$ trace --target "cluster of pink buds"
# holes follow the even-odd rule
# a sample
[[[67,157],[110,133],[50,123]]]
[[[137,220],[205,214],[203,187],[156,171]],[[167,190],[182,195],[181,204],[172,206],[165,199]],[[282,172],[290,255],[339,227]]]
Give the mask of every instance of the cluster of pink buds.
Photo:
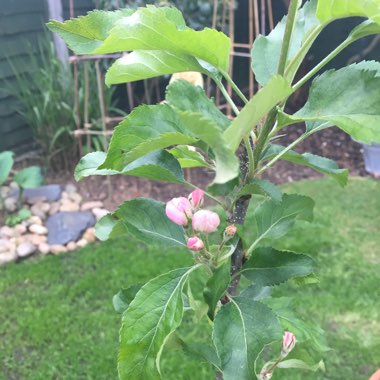
[[[200,233],[213,233],[217,230],[220,223],[220,219],[217,213],[207,210],[198,209],[203,205],[204,193],[201,189],[196,189],[186,198],[184,197],[174,198],[166,204],[166,216],[174,223],[186,227],[191,220],[193,230]],[[190,250],[198,251],[204,249],[204,243],[196,234],[188,239],[187,245]]]

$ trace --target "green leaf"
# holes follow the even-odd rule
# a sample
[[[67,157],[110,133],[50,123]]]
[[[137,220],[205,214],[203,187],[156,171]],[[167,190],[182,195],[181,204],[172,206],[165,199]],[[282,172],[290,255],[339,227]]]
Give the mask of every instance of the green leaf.
[[[275,105],[288,97],[293,91],[288,82],[282,76],[276,76],[271,79],[269,83],[258,92],[244,107],[224,133],[224,138],[228,143],[231,150],[236,151],[243,138],[249,135],[253,128],[258,124],[262,117],[266,115]]]
[[[249,259],[244,265],[241,271],[242,274],[256,285],[261,287],[277,285],[287,281],[292,278],[297,277],[304,277],[314,273],[314,262],[309,256],[286,251],[279,251],[269,247],[264,247],[254,250]]]
[[[324,73],[313,81],[310,91],[309,98],[304,107],[293,115],[281,114],[279,120],[279,125],[287,125],[297,122],[306,121],[310,123],[308,127],[309,132],[326,126],[335,125],[353,137],[354,139],[364,143],[380,142],[380,93],[379,89],[380,85],[380,77],[377,77],[377,71],[363,71],[351,66],[336,71],[331,70]]]
[[[199,63],[196,58],[191,56],[167,51],[149,50],[145,50],[141,51],[134,51],[116,60],[108,70],[105,79],[106,84],[108,85],[131,82],[179,72],[196,71],[209,74]]]
[[[378,62],[373,60],[371,61],[361,61],[361,62],[350,65],[351,68],[359,70],[369,71],[376,72],[375,78],[376,77],[380,77],[380,62]]]
[[[41,169],[39,166],[30,166],[32,167],[28,167],[21,170],[14,176],[13,180],[22,188],[36,188],[42,185],[43,183],[43,177]]]
[[[380,26],[379,24],[372,21],[367,20],[360,24],[352,30],[349,36],[352,40],[352,42],[353,42],[359,39],[367,36],[372,35],[380,34]]]
[[[82,16],[62,22],[56,21],[50,21],[47,25],[50,30],[59,34],[73,51],[74,51],[78,54],[89,54],[89,52],[94,51],[101,46],[108,36],[115,23],[124,17],[132,14],[135,10],[125,9],[112,12],[97,10],[89,12],[86,16]]]
[[[226,291],[229,285],[231,279],[230,274],[230,260],[226,260],[220,267],[218,267],[215,271],[212,276],[207,282],[206,286],[203,292],[204,298],[209,307],[208,311],[208,315],[211,320],[214,320],[214,318],[216,307],[219,301]]]
[[[116,238],[121,236],[125,236],[129,233],[126,227],[121,220],[117,219],[114,215],[110,213],[101,218],[96,224],[95,228],[96,230],[96,236],[99,240],[103,241],[107,240],[111,238]]]
[[[185,145],[197,142],[196,138],[185,131],[178,116],[168,105],[161,104],[152,106],[143,105],[136,108],[116,127],[112,137],[106,159],[99,169],[111,169],[121,171],[129,164],[138,159],[148,154],[157,150],[166,148],[173,145]]]
[[[277,365],[278,368],[282,368],[287,369],[291,368],[302,369],[311,371],[315,372],[319,370],[325,371],[325,367],[323,361],[319,361],[321,362],[311,365],[301,360],[297,359],[288,359],[290,360],[285,360],[281,362]]]
[[[153,180],[175,183],[182,183],[184,180],[183,173],[178,161],[169,153],[163,150],[160,150],[146,155],[132,162],[119,171],[106,169],[96,169],[106,160],[106,153],[102,152],[93,152],[88,154],[81,159],[75,169],[74,177],[78,181],[86,177],[93,175],[105,175],[122,174],[147,178]]]
[[[169,150],[169,153],[173,155],[178,161],[181,167],[183,168],[206,167],[214,170],[214,167],[209,164],[202,155],[193,148],[192,149],[188,146],[177,146]]]
[[[349,173],[347,169],[340,169],[336,163],[336,162],[330,159],[309,153],[305,153],[301,154],[296,152],[292,150],[290,150],[282,155],[281,159],[287,161],[300,165],[308,167],[320,173],[328,175],[335,180],[342,186],[344,186],[347,184],[348,178]],[[264,153],[262,160],[270,160],[283,151],[285,147],[275,144],[271,144],[268,148]]]
[[[165,204],[151,199],[143,198],[137,198],[132,200],[124,202],[116,211],[113,215],[116,220],[121,220],[128,232],[137,238],[151,245],[158,244],[166,247],[173,246],[186,246],[185,233],[182,227],[171,222],[167,217],[165,211]]]
[[[220,129],[225,130],[230,124],[229,120],[218,108],[212,100],[208,98],[203,89],[199,86],[195,86],[184,80],[176,80],[168,86],[166,94],[166,101],[172,106],[182,111],[188,111],[198,113],[214,121],[215,123]]]
[[[224,137],[220,128],[216,125],[214,121],[198,113],[190,112],[178,112],[181,120],[186,129],[199,139],[206,143],[212,150],[215,156],[216,177],[215,175],[214,183],[225,183],[237,177],[239,173],[239,162],[233,150],[229,149],[228,142]]]
[[[185,353],[189,354],[199,360],[200,359],[209,363],[219,370],[220,370],[220,360],[218,356],[214,347],[211,347],[203,343],[191,343],[189,344],[181,340],[181,345]]]
[[[178,328],[182,320],[184,310],[182,291],[189,274],[200,266],[190,268],[178,269],[155,278],[143,286],[129,306],[123,316],[120,334],[120,347],[118,361],[119,376],[121,380],[160,379],[160,357],[166,341],[171,334]]]
[[[252,56],[252,68],[255,74],[255,78],[261,85],[265,85],[273,75],[276,75],[278,67],[287,18],[286,15],[267,36],[260,35],[254,42],[251,54]],[[297,61],[296,71],[310,47],[319,33],[318,27],[321,25],[315,14],[318,0],[313,0],[305,3],[303,7],[298,12],[291,39],[288,55],[288,62],[294,58],[303,45],[306,51]],[[286,77],[291,81],[295,72]]]
[[[0,153],[0,185],[2,185],[7,179],[13,166],[14,161],[13,158],[13,152],[9,151],[4,151]]]
[[[282,326],[285,330],[290,331],[296,335],[298,344],[304,344],[309,348],[319,353],[329,351],[324,331],[316,324],[314,323],[312,318],[299,318],[294,314],[295,306],[291,298],[285,297],[279,298],[267,298],[261,301],[269,306],[277,316]]]
[[[254,179],[248,184],[243,186],[239,192],[238,197],[251,194],[255,194],[267,196],[271,197],[275,201],[280,202],[283,194],[279,188],[268,180]]]
[[[265,305],[259,302],[241,297],[236,297],[227,304],[223,306],[217,314],[214,323],[213,339],[217,350],[218,355],[221,360],[221,366],[224,380],[249,380],[256,379],[256,372],[255,363],[264,346],[274,341],[282,339],[282,329],[274,313]]]
[[[137,284],[139,285],[133,285],[127,288],[125,288],[121,289],[118,293],[114,295],[112,300],[114,309],[118,313],[122,313],[128,308],[130,303],[131,303],[142,286],[142,284]]]
[[[239,235],[242,237],[244,243],[249,246],[254,238],[254,242],[251,246],[251,251],[255,247],[269,243],[273,240],[281,237],[287,233],[293,226],[297,219],[308,221],[312,221],[313,213],[314,201],[309,197],[296,194],[284,194],[281,202],[277,202],[272,199],[266,200],[254,209],[253,201],[250,203],[246,218],[246,223],[240,229]]]
[[[229,65],[229,57],[231,42],[227,36],[220,32],[207,28],[201,31],[195,31],[187,27],[180,12],[175,8],[147,6],[123,17],[119,15],[100,15],[95,24],[86,19],[88,16],[95,18],[91,14],[76,22],[68,21],[64,23],[54,22],[50,23],[49,27],[63,38],[76,53],[85,54],[102,54],[138,50],[149,50],[166,51],[178,54],[188,55],[207,62],[219,69],[227,72]],[[96,32],[100,28],[104,33]],[[82,32],[82,25],[85,25],[84,32]]]
[[[328,22],[335,19],[342,18],[357,16],[363,17],[367,17],[373,20],[378,23],[380,23],[380,0],[359,0],[361,1],[353,0],[319,0],[316,12],[317,18],[322,22]]]

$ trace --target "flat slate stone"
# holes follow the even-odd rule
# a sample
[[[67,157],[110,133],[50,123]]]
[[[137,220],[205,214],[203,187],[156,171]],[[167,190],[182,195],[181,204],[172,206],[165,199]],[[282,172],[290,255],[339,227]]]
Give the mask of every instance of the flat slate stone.
[[[28,201],[29,199],[38,198],[45,198],[47,201],[52,202],[59,200],[61,197],[62,192],[62,188],[60,185],[56,185],[52,184],[52,185],[41,186],[41,187],[30,189],[25,189],[24,194],[24,198]],[[16,189],[15,190],[11,192],[10,197],[18,197],[18,193],[19,191],[20,190]]]
[[[95,225],[96,220],[92,212],[88,211],[76,212],[59,212],[49,217],[46,222],[46,226],[48,229],[48,245],[64,245],[71,241],[75,241],[79,240],[86,229]]]

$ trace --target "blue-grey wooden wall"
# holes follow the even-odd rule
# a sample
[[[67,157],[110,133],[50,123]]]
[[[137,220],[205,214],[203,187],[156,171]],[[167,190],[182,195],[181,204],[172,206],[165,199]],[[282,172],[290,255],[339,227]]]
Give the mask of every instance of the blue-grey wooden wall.
[[[26,72],[30,71],[28,64],[28,50],[32,45],[32,49],[37,52],[38,48],[38,39],[44,37],[44,24],[48,18],[48,9],[46,0],[1,0],[0,15],[0,151],[7,149],[11,149],[16,150],[22,147],[26,148],[33,143],[30,129],[27,124],[17,112],[19,106],[14,97],[10,96],[7,92],[5,83],[14,83],[14,76],[9,61],[13,62],[16,67],[22,72]],[[75,0],[75,15],[83,14],[93,8],[93,0]],[[65,19],[69,18],[69,0],[62,0],[63,16]]]

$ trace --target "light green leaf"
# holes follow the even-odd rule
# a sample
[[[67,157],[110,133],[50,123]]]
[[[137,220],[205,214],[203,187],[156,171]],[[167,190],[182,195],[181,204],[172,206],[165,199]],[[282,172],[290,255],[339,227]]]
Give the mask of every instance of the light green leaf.
[[[170,149],[169,152],[171,154],[177,159],[181,167],[183,168],[206,167],[210,169],[214,170],[214,167],[206,161],[204,157],[198,152],[194,148],[192,149],[188,146],[177,146],[177,147]]]
[[[187,27],[180,12],[174,8],[148,6],[123,17],[106,15],[104,21],[100,16],[97,23],[92,23],[84,17],[81,21],[60,23],[54,21],[48,25],[52,30],[58,32],[74,51],[81,54],[102,54],[138,50],[157,50],[188,55],[207,62],[221,70],[228,71],[231,42],[227,36],[220,32],[207,28],[201,31],[195,31]],[[83,34],[81,28],[84,23],[86,27]],[[104,32],[100,34],[95,31],[99,28]],[[110,30],[109,23],[113,24]]]
[[[95,228],[96,232],[96,236],[100,241],[105,241],[111,238],[115,238],[123,236],[127,236],[128,232],[126,227],[121,220],[120,220],[111,213],[109,213],[103,217],[96,223]]]
[[[251,194],[255,194],[267,196],[271,197],[274,201],[280,202],[282,198],[282,192],[278,187],[268,180],[254,179],[248,184],[243,186],[239,192],[238,197]]]
[[[195,137],[190,135],[185,131],[177,114],[167,105],[162,104],[151,106],[144,105],[136,108],[117,126],[113,134],[105,162],[98,169],[111,169],[119,171],[123,170],[128,165],[149,153],[175,145],[191,144],[197,141]]]
[[[265,345],[269,344],[274,341],[282,339],[282,329],[274,313],[265,305],[259,302],[241,297],[236,297],[227,304],[223,306],[217,314],[214,323],[213,339],[217,350],[218,355],[221,360],[221,366],[224,380],[251,380],[256,379],[256,373],[255,362]]]
[[[328,175],[337,181],[341,186],[345,186],[347,183],[349,173],[347,169],[340,169],[335,161],[327,158],[307,153],[300,154],[292,150],[290,150],[282,155],[281,159],[287,161],[291,162],[295,164],[302,165],[310,168],[320,173]],[[271,144],[268,148],[264,153],[262,160],[270,160],[274,157],[282,152],[286,148],[280,145]]]
[[[286,15],[267,36],[260,35],[254,42],[252,50],[252,68],[255,74],[255,78],[261,85],[265,85],[277,72],[286,23],[287,17]],[[318,35],[320,23],[315,14],[318,0],[313,0],[305,3],[303,7],[298,12],[297,17],[293,31],[288,54],[288,62],[294,58],[302,46],[308,47],[304,54],[297,61],[297,70],[308,50]],[[292,81],[294,73],[286,78]]]
[[[128,308],[130,303],[131,303],[142,286],[143,285],[139,284],[137,285],[133,285],[127,288],[125,288],[121,289],[118,293],[114,295],[112,301],[114,308],[117,313],[122,313]]]
[[[43,177],[41,169],[39,166],[33,166],[22,169],[18,173],[14,176],[13,180],[22,188],[36,188],[42,185],[44,180]]]
[[[285,360],[281,362],[277,365],[278,368],[282,368],[287,369],[291,368],[302,369],[311,371],[315,372],[319,370],[325,371],[325,367],[323,361],[319,361],[321,362],[311,365],[301,360],[297,359],[288,359],[290,360]]]
[[[9,151],[4,151],[0,153],[0,185],[2,185],[7,179],[13,166],[14,161],[13,158],[13,152]]]
[[[166,247],[173,246],[186,246],[185,234],[184,229],[180,226],[175,224],[168,219],[165,212],[165,204],[151,199],[143,198],[138,198],[124,202],[116,211],[113,215],[117,220],[121,220],[123,224],[130,234],[150,245],[159,244]]]
[[[373,60],[371,61],[361,61],[361,62],[350,65],[351,68],[359,70],[369,71],[376,72],[375,77],[380,77],[380,62],[378,62]]]
[[[237,177],[239,172],[239,162],[234,152],[228,145],[228,140],[225,140],[221,130],[212,119],[202,116],[202,114],[191,112],[178,112],[181,120],[187,131],[191,132],[196,137],[206,143],[213,151],[215,158],[216,175],[213,183],[225,183]]]
[[[177,80],[168,86],[166,94],[166,101],[172,106],[182,111],[188,111],[198,113],[214,121],[214,122],[220,129],[225,130],[230,125],[230,121],[217,107],[213,100],[209,99],[202,88],[198,86],[195,86],[184,80]]]
[[[286,99],[293,91],[288,82],[282,76],[277,76],[272,78],[268,84],[264,87],[246,104],[237,117],[233,120],[232,124],[228,127],[224,133],[225,142],[227,141],[231,150],[236,151],[241,142],[244,137],[248,136],[257,123],[278,103]]]
[[[75,169],[74,177],[78,181],[86,177],[93,175],[105,175],[122,174],[140,177],[148,178],[148,179],[174,183],[182,183],[184,180],[183,173],[177,160],[169,153],[163,150],[160,150],[146,155],[136,160],[129,164],[120,171],[105,169],[96,169],[106,160],[106,153],[102,152],[93,152],[88,154],[81,159]]]
[[[264,245],[284,235],[294,226],[296,219],[308,221],[312,221],[313,213],[314,201],[309,197],[296,194],[284,194],[281,202],[277,202],[271,199],[265,201],[255,208],[255,206],[252,201],[249,206],[244,226],[240,228],[239,234],[242,238],[244,243],[249,246],[251,251],[255,247]]]
[[[363,1],[351,0],[312,0],[305,3],[298,13],[291,39],[288,56],[285,74],[285,78],[290,82],[292,82],[296,73],[309,50],[322,30],[330,23],[338,18],[356,16],[368,17],[374,21],[366,22],[360,25],[353,30],[349,37],[350,44],[358,39],[370,35],[379,33],[379,27],[375,25],[380,23],[379,0],[367,0]],[[277,73],[278,65],[287,17],[285,16],[276,26],[268,36],[260,36],[255,40],[252,51],[252,67],[257,81],[263,85],[267,83],[271,77]]]
[[[379,24],[372,21],[367,20],[360,24],[352,30],[349,36],[352,40],[352,42],[353,42],[361,38],[371,35],[380,34],[380,26]]]
[[[64,22],[54,21],[50,21],[47,25],[50,30],[59,34],[73,51],[74,51],[78,54],[88,54],[101,46],[106,39],[117,21],[135,12],[134,10],[126,9],[116,11],[110,12],[97,10],[90,12],[85,16],[81,16],[77,18],[71,19]]]
[[[120,334],[120,345],[118,361],[119,376],[121,380],[160,379],[160,357],[166,341],[171,334],[178,328],[182,320],[184,309],[182,291],[188,277],[191,272],[200,266],[190,268],[178,269],[155,278],[143,286],[129,306],[123,316]]]
[[[158,76],[171,74],[181,72],[192,71],[196,71],[208,74],[208,73],[199,63],[196,58],[191,56],[168,51],[150,50],[144,50],[142,51],[135,51],[125,55],[117,60],[113,64],[108,70],[105,79],[106,84],[108,85],[131,82],[151,78]]]
[[[279,118],[279,124],[284,125],[291,124],[296,122],[305,121],[309,122],[308,132],[326,126],[335,125],[350,135],[356,140],[365,143],[380,142],[380,77],[377,77],[377,71],[363,71],[351,66],[336,71],[331,70],[324,73],[313,81],[310,91],[309,98],[304,107],[293,115],[281,114]]]
[[[219,301],[226,291],[229,285],[231,279],[230,274],[230,260],[226,260],[220,267],[218,267],[215,271],[212,276],[207,282],[206,286],[203,292],[204,298],[209,307],[208,311],[208,315],[211,320],[215,319],[214,318],[216,308]]]
[[[318,3],[316,14],[318,18],[321,22],[328,22],[335,19],[342,18],[351,17],[356,16],[367,17],[373,20],[378,23],[380,23],[380,0],[359,0],[361,1],[353,0],[319,0]]]
[[[308,276],[314,272],[314,262],[309,256],[286,251],[279,251],[269,247],[262,247],[253,251],[249,259],[244,265],[241,271],[242,274],[256,285],[261,287],[277,285],[287,281],[292,278]]]

